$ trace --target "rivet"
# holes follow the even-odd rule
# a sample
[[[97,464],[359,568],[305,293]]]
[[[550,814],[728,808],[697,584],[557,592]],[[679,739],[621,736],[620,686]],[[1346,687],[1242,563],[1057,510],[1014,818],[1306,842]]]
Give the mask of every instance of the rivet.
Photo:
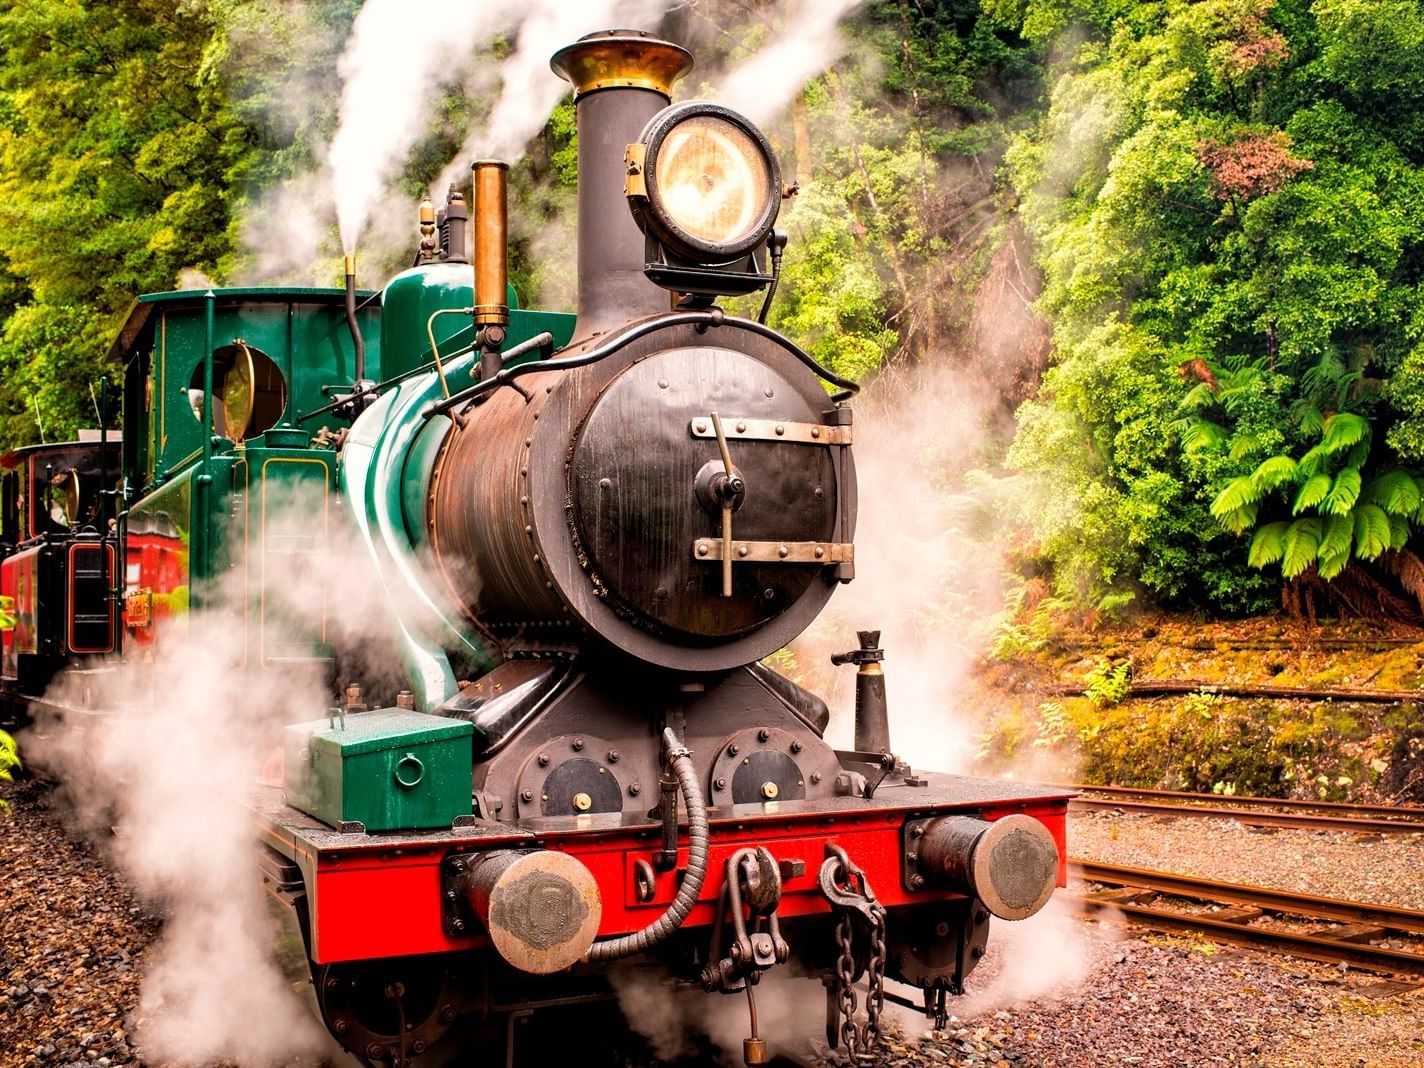
[[[727,751],[729,756],[736,756],[739,752],[739,746],[735,744],[730,744]]]
[[[620,758],[620,753],[615,749],[611,749],[606,756],[609,763],[616,763]]]
[[[707,543],[698,543],[696,550],[699,556],[706,556],[709,550]]]
[[[536,564],[541,563],[541,556],[537,553],[533,555],[533,560]]]
[[[798,741],[792,741],[790,745],[790,750],[793,754],[797,754],[802,751],[803,745]]]
[[[781,424],[777,424],[774,429],[775,435],[782,436],[785,432],[785,427]]]
[[[524,446],[527,448],[531,446],[533,440],[527,437],[524,442]]]
[[[705,433],[707,428],[707,423],[703,421],[699,421],[694,424],[695,433]]]
[[[572,747],[574,751],[582,751],[585,746],[584,739],[578,738],[573,740]]]
[[[971,956],[977,959],[983,957],[985,953],[985,948],[982,946],[974,946],[971,951]]]
[[[912,827],[910,833],[912,838],[918,839],[924,835],[924,826],[916,826]]]
[[[770,730],[766,728],[763,728],[758,731],[758,740],[763,743],[767,742],[771,736]]]
[[[813,496],[819,499],[824,496],[824,492],[822,488],[816,487],[813,492]]]
[[[521,792],[521,799],[525,802],[532,802],[534,795],[533,790],[526,789]]]
[[[918,862],[918,853],[911,851],[906,853],[906,861],[912,864]]]
[[[823,774],[817,771],[812,773],[811,778],[812,785],[820,783]]]
[[[739,433],[744,433],[747,428],[747,424],[743,421],[739,421],[736,425],[736,431]]]
[[[527,496],[521,496],[520,503],[522,507],[528,507],[529,500]]]
[[[629,784],[628,791],[629,795],[634,797],[638,796],[641,790],[640,784],[636,783]]]
[[[532,525],[526,525],[525,530],[526,535],[532,536],[533,530]]]
[[[765,396],[769,398],[774,397],[774,391],[772,387],[766,386],[763,391]]]
[[[821,433],[820,428],[813,425],[810,432],[812,438],[819,438]]]
[[[739,557],[746,557],[750,551],[747,545],[740,545],[737,551]]]
[[[789,548],[785,545],[780,545],[778,549],[778,556],[783,559],[789,555]]]
[[[718,791],[724,790],[726,786],[726,779],[723,777],[717,777],[714,782],[714,789]]]
[[[658,382],[658,387],[661,389],[668,389],[668,383],[666,379],[660,379]]]
[[[814,550],[814,556],[818,559],[823,558],[824,554],[824,547],[817,545]]]
[[[537,762],[540,767],[546,767],[550,762],[550,756],[546,753],[540,753],[537,758]]]
[[[924,886],[925,880],[923,875],[916,873],[910,876],[909,882],[912,888],[918,889]]]
[[[527,468],[520,468],[520,473],[521,477],[527,477]]]
[[[553,385],[548,385],[545,390],[546,394],[551,394],[553,390]]]
[[[604,490],[612,489],[612,480],[608,478],[602,478],[599,483],[600,488]]]

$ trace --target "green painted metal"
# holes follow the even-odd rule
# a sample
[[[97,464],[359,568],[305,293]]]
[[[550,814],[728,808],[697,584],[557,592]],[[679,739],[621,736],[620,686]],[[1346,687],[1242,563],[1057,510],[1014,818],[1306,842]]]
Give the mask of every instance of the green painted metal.
[[[397,636],[397,645],[419,710],[430,711],[458,691],[451,652],[476,672],[486,670],[498,661],[496,656],[455,612],[446,608],[435,576],[416,558],[407,529],[402,497],[402,482],[409,448],[420,433],[432,433],[420,412],[440,395],[439,381],[433,373],[408,380],[388,390],[354,422],[341,455],[339,486],[345,512],[375,566]],[[454,383],[467,384],[476,361],[469,353],[447,364],[447,377]]]
[[[289,804],[332,826],[359,821],[368,832],[448,827],[457,817],[471,815],[472,726],[469,722],[390,708],[341,718],[334,717],[286,727],[284,787]]]
[[[342,610],[341,590],[324,588],[335,572],[324,564],[333,550],[335,527],[344,521],[335,492],[336,454],[328,448],[272,447],[259,443],[240,450],[234,462],[227,507],[215,509],[210,521],[220,534],[219,559],[224,570],[223,591],[231,609],[242,608],[242,662],[256,668],[278,669],[296,662],[332,660],[332,649],[327,639],[331,614]],[[293,605],[290,597],[292,589],[300,590],[301,603]]]
[[[469,264],[431,263],[413,267],[393,277],[382,292],[382,376],[389,378],[418,368],[432,359],[427,332],[430,316],[437,311],[471,307],[473,300],[473,271]],[[451,315],[438,318],[432,326],[442,357],[470,344],[468,339],[457,339],[458,335],[469,334],[469,318]]]
[[[132,482],[140,490],[170,478],[203,455],[208,407],[205,363],[209,337],[205,293],[181,293],[142,296],[113,349],[127,363],[129,377],[144,376],[143,396],[131,388],[125,455]],[[275,426],[299,428],[309,438],[322,424],[335,428],[345,424],[331,412],[307,415],[329,403],[331,392],[349,388],[354,370],[354,351],[339,290],[220,289],[213,291],[211,345],[220,351],[240,341],[271,359],[285,378],[287,404]],[[372,293],[357,317],[367,346],[368,376],[380,376],[380,307]],[[233,445],[221,437],[213,448],[216,453],[231,452]]]

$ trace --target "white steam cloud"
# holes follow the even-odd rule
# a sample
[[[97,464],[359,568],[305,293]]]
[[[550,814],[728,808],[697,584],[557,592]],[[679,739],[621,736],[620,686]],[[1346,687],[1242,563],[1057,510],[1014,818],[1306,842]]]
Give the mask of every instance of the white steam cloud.
[[[839,29],[840,22],[861,6],[864,0],[797,0],[789,6],[784,21],[785,30],[773,36],[773,42],[718,80],[722,82],[721,102],[746,115],[758,124],[768,123],[784,109],[808,82],[836,63],[847,50],[848,44]]]
[[[310,504],[285,493],[268,493],[264,524],[267,537],[311,553],[266,553],[260,568],[236,569],[205,612],[157,620],[153,647],[129,646],[129,659],[111,674],[59,681],[46,697],[57,705],[102,710],[104,714],[40,723],[26,743],[40,764],[57,770],[80,826],[91,829],[138,894],[161,908],[166,918],[160,940],[145,957],[137,1041],[148,1063],[199,1065],[219,1061],[247,1068],[270,1068],[296,1057],[330,1055],[334,1047],[310,1010],[276,960],[276,933],[256,862],[256,826],[250,806],[259,781],[280,781],[281,727],[325,716],[333,698],[325,661],[309,660],[256,668],[263,641],[270,650],[325,637],[365,668],[383,703],[402,685],[386,624],[393,608],[410,616],[409,604],[393,605],[364,552],[337,522],[325,537]],[[247,571],[266,576],[264,615],[258,623],[256,589],[245,589]],[[258,557],[262,543],[254,526],[250,551]],[[245,637],[241,620],[250,610],[253,618]]]

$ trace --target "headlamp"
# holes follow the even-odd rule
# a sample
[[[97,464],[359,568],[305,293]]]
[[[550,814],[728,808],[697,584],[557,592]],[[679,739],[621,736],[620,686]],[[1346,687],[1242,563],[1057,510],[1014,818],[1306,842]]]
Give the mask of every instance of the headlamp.
[[[780,175],[778,163],[764,135],[747,118],[719,104],[693,100],[668,107],[651,118],[637,143],[628,147],[626,192],[635,221],[649,239],[649,276],[670,288],[708,292],[747,292],[768,282],[755,263],[754,254],[766,243],[780,208]],[[698,289],[688,278],[664,279],[662,267],[679,276],[688,270],[704,278],[709,268],[725,277]]]

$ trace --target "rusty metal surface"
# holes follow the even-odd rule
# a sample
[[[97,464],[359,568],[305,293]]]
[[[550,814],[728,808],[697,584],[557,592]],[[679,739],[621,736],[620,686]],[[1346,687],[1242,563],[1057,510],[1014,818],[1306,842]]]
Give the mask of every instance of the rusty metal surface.
[[[589,34],[556,52],[551,60],[551,69],[574,86],[576,100],[598,89],[632,86],[652,90],[667,98],[675,81],[694,67],[692,54],[683,47],[638,31],[613,30]]]
[[[545,975],[564,970],[582,958],[596,936],[602,913],[602,900],[597,882],[583,862],[568,854],[548,849],[525,853],[499,852],[473,857],[461,884],[463,895],[488,932],[495,948],[508,963],[524,972]]]
[[[1228,883],[1159,871],[1096,863],[1070,857],[1069,876],[1116,886],[1139,888],[1203,901],[1251,906],[1297,915],[1338,921],[1353,924],[1365,923],[1424,935],[1424,913],[1390,906],[1298,894],[1270,888]]]
[[[1227,799],[1232,807],[1259,807],[1326,812],[1365,818],[1412,818],[1424,822],[1424,807],[1398,804],[1386,805],[1370,805],[1288,798],[1274,798],[1246,795],[1235,795]],[[1129,798],[1166,800],[1184,803],[1208,802],[1217,803],[1224,799],[1222,795],[1110,785],[1068,784],[1054,784],[1077,792]]]
[[[825,565],[855,561],[854,546],[850,544],[813,541],[746,541],[734,539],[732,543],[732,558],[734,562],[756,563]],[[693,543],[692,554],[695,559],[706,561],[721,561],[724,557],[722,540],[710,538],[699,538]]]
[[[1273,812],[1254,809],[1191,805],[1177,805],[1109,799],[1077,797],[1070,806],[1073,811],[1095,811],[1110,810],[1173,817],[1230,819],[1247,825],[1317,830],[1349,831],[1359,833],[1424,833],[1424,822],[1391,819],[1359,818],[1337,815],[1315,815],[1293,812]]]
[[[720,417],[729,440],[785,442],[810,445],[849,446],[853,440],[853,428],[849,425],[839,426],[820,423],[758,418],[744,418],[735,414],[724,414]],[[695,418],[690,422],[691,435],[696,438],[715,438],[715,429],[709,415]]]
[[[474,163],[474,321],[477,326],[508,324],[509,310],[507,302],[507,178],[508,164],[497,160],[479,160]]]

